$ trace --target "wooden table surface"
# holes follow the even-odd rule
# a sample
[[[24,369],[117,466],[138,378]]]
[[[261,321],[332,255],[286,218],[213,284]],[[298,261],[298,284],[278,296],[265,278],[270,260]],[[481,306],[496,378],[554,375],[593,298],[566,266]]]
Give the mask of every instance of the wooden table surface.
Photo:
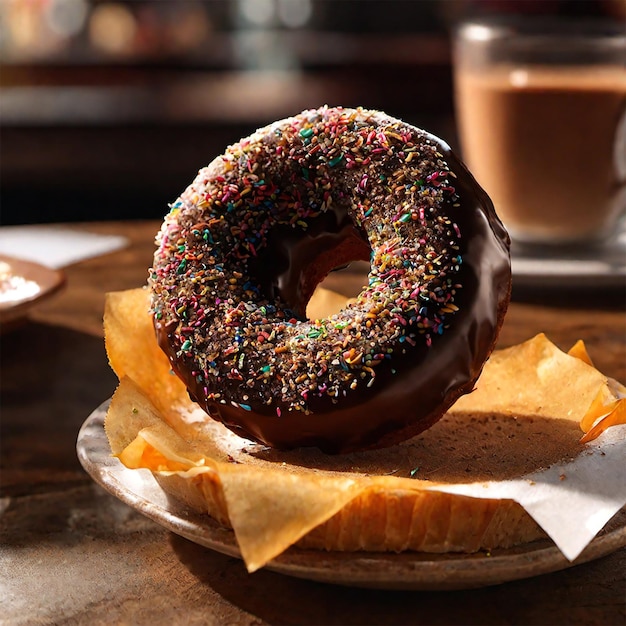
[[[601,559],[547,575],[476,590],[437,592],[376,591],[327,585],[293,578],[263,570],[249,576],[241,562],[198,546],[167,531],[107,494],[81,469],[75,450],[77,431],[90,412],[113,393],[117,381],[107,365],[102,338],[102,312],[105,293],[144,285],[158,227],[157,222],[92,223],[73,227],[99,233],[123,234],[130,243],[122,250],[66,267],[67,284],[64,290],[32,311],[29,319],[1,337],[1,368],[0,622],[8,624],[474,624],[626,624],[626,548]],[[498,345],[507,347],[543,331],[564,350],[582,337],[599,369],[620,380],[626,380],[626,326],[624,290],[596,291],[582,288],[572,293],[553,289],[520,292],[516,289]]]

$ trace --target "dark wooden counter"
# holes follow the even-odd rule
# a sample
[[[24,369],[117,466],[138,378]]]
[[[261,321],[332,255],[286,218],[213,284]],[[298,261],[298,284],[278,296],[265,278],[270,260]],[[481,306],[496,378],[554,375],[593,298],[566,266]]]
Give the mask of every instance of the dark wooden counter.
[[[68,282],[64,291],[36,309],[20,327],[1,336],[1,380],[0,615],[9,624],[304,624],[626,624],[626,549],[605,558],[553,574],[479,590],[450,592],[410,592],[368,591],[324,585],[261,571],[248,576],[241,562],[210,551],[166,531],[96,487],[79,465],[74,448],[79,427],[91,411],[112,394],[117,381],[107,366],[102,340],[101,319],[105,292],[143,285],[151,259],[157,222],[84,224],[89,231],[126,235],[130,243],[126,249],[66,268]],[[583,337],[598,367],[607,374],[626,381],[626,325],[624,292],[559,293],[553,291],[516,293],[500,338],[500,346],[521,342],[542,330],[564,349]]]

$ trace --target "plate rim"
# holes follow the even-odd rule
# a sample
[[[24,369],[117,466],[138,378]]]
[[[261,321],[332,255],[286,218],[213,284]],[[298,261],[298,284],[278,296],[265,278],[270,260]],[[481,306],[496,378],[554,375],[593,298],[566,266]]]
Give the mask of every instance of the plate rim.
[[[313,550],[293,546],[265,565],[263,569],[298,578],[343,586],[397,590],[455,590],[485,587],[533,577],[570,568],[608,555],[626,546],[626,507],[622,507],[576,559],[569,561],[548,537],[511,548],[465,554],[458,553],[382,552],[346,552]],[[76,448],[79,461],[90,477],[110,494],[169,531],[197,544],[230,557],[242,560],[233,530],[222,526],[207,514],[202,515],[162,490],[149,470],[130,470],[109,453],[104,463],[94,458],[92,446],[97,444],[100,455],[108,443],[104,429],[104,418],[110,402],[110,397],[97,407],[82,424],[77,437]],[[161,491],[169,504],[170,509],[131,490],[122,478],[131,472],[135,483],[137,476],[153,481],[155,487]],[[385,568],[393,571],[393,576],[380,575]]]

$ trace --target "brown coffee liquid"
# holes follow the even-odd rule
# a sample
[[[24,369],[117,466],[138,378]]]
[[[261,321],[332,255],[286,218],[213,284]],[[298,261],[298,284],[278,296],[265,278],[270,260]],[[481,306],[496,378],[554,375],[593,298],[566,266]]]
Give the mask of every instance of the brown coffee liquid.
[[[458,120],[464,158],[478,181],[491,196],[498,212],[515,239],[539,242],[560,242],[600,238],[624,209],[626,169],[626,68],[617,67],[584,68],[500,68],[479,74],[460,69],[456,77]]]

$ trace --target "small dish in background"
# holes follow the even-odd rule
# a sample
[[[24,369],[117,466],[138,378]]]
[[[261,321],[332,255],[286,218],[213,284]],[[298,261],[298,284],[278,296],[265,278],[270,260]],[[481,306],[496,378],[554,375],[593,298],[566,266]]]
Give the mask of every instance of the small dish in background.
[[[0,255],[0,332],[5,331],[11,327],[27,314],[31,308],[63,287],[65,283],[65,276],[63,272],[35,263]]]

